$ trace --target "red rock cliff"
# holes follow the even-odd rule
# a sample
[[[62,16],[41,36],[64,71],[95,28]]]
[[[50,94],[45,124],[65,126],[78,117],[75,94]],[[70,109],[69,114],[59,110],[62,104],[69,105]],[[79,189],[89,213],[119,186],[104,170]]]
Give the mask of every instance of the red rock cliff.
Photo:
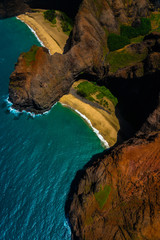
[[[160,105],[150,116],[142,128],[135,137],[112,149],[93,160],[84,169],[78,173],[72,184],[71,189],[66,206],[66,214],[70,220],[73,239],[115,240],[128,239],[145,239],[160,240],[160,152]]]

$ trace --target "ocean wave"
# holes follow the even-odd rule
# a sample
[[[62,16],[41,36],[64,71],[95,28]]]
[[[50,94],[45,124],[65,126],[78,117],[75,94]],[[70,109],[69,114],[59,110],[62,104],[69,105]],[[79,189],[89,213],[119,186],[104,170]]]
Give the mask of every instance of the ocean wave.
[[[17,116],[18,115],[24,113],[32,117],[32,118],[39,117],[46,115],[48,115],[52,109],[57,103],[57,101],[51,108],[51,109],[45,112],[40,114],[36,114],[33,112],[26,111],[24,110],[20,111],[16,109],[15,109],[11,106],[13,106],[13,104],[10,100],[9,102],[9,97],[7,96],[4,101],[6,102],[9,112],[12,113]]]
[[[65,219],[64,224],[65,230],[66,228],[68,238],[71,239],[71,229],[69,223],[69,219]]]
[[[73,108],[66,104],[62,103],[60,103],[64,106],[66,106],[72,109],[73,110],[85,120],[92,129],[100,140],[104,146],[105,148],[109,148],[109,144],[108,143],[99,132],[100,131],[93,127],[93,126],[90,120],[83,114],[76,109]]]
[[[16,19],[22,22],[27,26],[28,26],[28,27],[35,36],[41,45],[42,46],[48,49],[50,55],[51,55],[50,51],[39,38],[35,30],[34,30],[26,23],[22,20],[17,17],[16,18]]]

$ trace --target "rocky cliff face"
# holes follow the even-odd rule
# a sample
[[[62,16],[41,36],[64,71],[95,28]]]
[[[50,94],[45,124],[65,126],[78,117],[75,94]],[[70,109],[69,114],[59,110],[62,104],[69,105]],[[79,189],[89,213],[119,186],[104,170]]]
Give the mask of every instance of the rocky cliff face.
[[[127,23],[128,21],[132,21],[138,17],[145,16],[148,14],[148,1],[145,0],[141,1],[135,0],[128,4],[120,0],[113,1],[99,0],[95,1],[89,0],[84,0],[75,19],[75,24],[71,41],[72,42],[70,50],[63,55],[56,54],[52,56],[47,56],[48,61],[43,63],[43,74],[42,71],[34,72],[31,67],[26,66],[25,75],[22,70],[21,78],[19,78],[19,70],[22,64],[24,68],[23,56],[21,56],[16,66],[15,71],[11,76],[10,80],[9,95],[10,99],[13,103],[14,107],[20,110],[24,109],[36,112],[46,111],[52,104],[60,98],[62,94],[59,94],[59,88],[54,87],[53,94],[48,94],[50,91],[50,86],[56,86],[57,82],[64,82],[62,92],[63,94],[67,92],[75,79],[83,74],[88,74],[94,77],[101,79],[107,76],[107,70],[108,66],[105,62],[107,51],[107,36],[109,31],[118,32],[120,23]],[[45,91],[50,97],[47,98],[48,104],[44,101],[41,100],[44,95],[44,89],[39,87],[43,83],[45,86]],[[24,87],[29,80],[31,84],[25,91],[26,93],[24,97]],[[41,67],[38,63],[38,57],[35,60],[35,65]],[[50,75],[48,75],[48,68],[51,68]],[[36,98],[37,94],[42,97]],[[35,88],[32,88],[33,84]]]
[[[25,110],[37,113],[40,113],[50,109],[55,102],[63,95],[67,92],[73,82],[73,78],[71,72],[71,64],[68,63],[66,58],[59,54],[58,53],[51,57],[48,52],[47,48],[33,46],[30,52],[21,54],[21,55],[16,66],[16,71],[12,73],[9,88],[9,94],[10,100],[14,102],[13,106],[20,110]],[[63,77],[67,74],[67,80]],[[54,63],[55,60],[58,64],[56,66]]]
[[[21,13],[25,13],[24,12],[29,10],[29,6],[24,2],[26,1],[20,0],[1,0],[0,5],[0,18],[10,17],[21,14]]]
[[[73,239],[115,240],[124,239],[152,239],[156,240],[160,239],[160,207],[159,203],[160,199],[160,104],[149,118],[135,137],[114,148],[94,158],[91,161],[82,171],[78,172],[72,184],[66,207],[66,215],[69,217],[72,229]]]

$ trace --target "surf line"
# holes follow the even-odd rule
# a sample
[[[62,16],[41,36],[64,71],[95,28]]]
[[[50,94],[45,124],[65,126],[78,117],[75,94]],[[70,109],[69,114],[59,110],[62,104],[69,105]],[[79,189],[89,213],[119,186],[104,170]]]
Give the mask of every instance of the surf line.
[[[45,115],[49,114],[52,109],[57,103],[57,101],[51,108],[51,109],[45,112],[40,114],[36,114],[33,112],[26,111],[24,110],[20,111],[16,109],[15,109],[11,106],[13,106],[13,104],[10,100],[9,102],[9,98],[8,95],[6,99],[5,97],[5,102],[7,103],[7,107],[8,107],[10,113],[12,113],[17,116],[18,115],[24,113],[31,116],[33,118],[37,117],[41,117]]]
[[[26,22],[17,17],[16,18],[16,19],[24,23],[30,30],[35,36],[40,44],[42,45],[40,46],[47,48],[48,49],[50,56],[51,54],[50,50],[44,45],[44,44],[40,39],[37,34],[35,30],[30,27]]]
[[[76,109],[73,108],[66,104],[62,103],[61,104],[62,106],[67,107],[73,110],[74,111],[84,119],[92,129],[94,133],[95,133],[102,143],[106,149],[109,148],[109,144],[108,143],[99,132],[96,128],[94,128],[90,120],[83,114]]]

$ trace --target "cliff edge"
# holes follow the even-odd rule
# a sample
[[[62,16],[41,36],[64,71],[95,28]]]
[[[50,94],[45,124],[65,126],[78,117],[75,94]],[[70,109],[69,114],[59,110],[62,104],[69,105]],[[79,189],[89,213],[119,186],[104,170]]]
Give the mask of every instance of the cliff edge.
[[[150,116],[139,132],[135,136],[122,144],[92,159],[82,170],[78,172],[72,184],[66,205],[66,215],[69,219],[71,224],[73,239],[115,240],[126,239],[152,239],[156,240],[160,239],[160,191],[160,104]]]
[[[43,73],[41,70],[37,71],[33,71],[32,67],[24,64],[24,58],[25,54],[21,55],[15,67],[15,72],[10,76],[9,98],[15,108],[21,111],[22,110],[32,111],[36,113],[48,110],[61,96],[69,91],[71,85],[75,80],[83,75],[98,79],[104,79],[109,75],[108,70],[108,60],[106,61],[108,53],[107,39],[110,32],[119,33],[120,24],[127,24],[134,21],[138,18],[148,16],[149,13],[148,8],[148,1],[145,0],[141,1],[135,0],[130,3],[125,3],[120,0],[113,1],[98,0],[94,1],[90,0],[84,0],[81,5],[78,13],[76,17],[72,35],[70,37],[70,46],[68,46],[68,51],[61,55],[56,53],[51,57],[47,52],[45,53],[47,61],[43,61],[43,64],[38,62],[39,57],[35,58],[31,65],[35,65],[43,68]],[[41,100],[44,96],[44,90],[40,85],[45,85],[45,91],[48,96],[46,101]],[[63,86],[60,92],[56,87],[57,83],[63,85]],[[30,86],[26,83],[30,81]],[[49,68],[51,72],[47,72]],[[27,88],[22,88],[27,85]],[[38,50],[37,53],[42,52]],[[40,97],[37,97],[37,93]]]

